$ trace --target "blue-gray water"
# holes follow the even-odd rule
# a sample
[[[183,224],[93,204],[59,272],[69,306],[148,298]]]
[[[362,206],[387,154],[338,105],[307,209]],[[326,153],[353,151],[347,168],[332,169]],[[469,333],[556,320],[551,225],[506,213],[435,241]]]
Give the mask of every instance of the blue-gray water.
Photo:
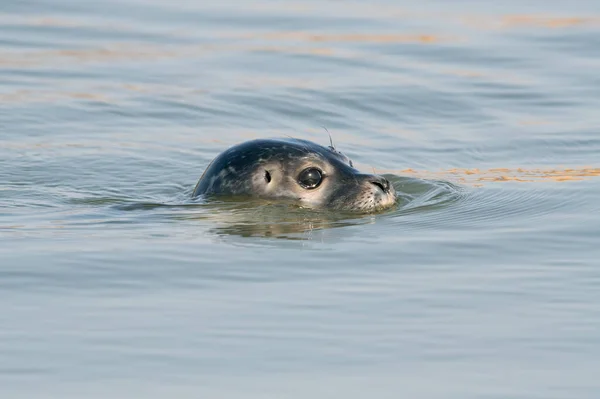
[[[409,2],[305,1],[191,2],[143,1],[13,0],[0,3],[0,395],[4,398],[541,398],[596,398],[600,397],[600,5],[599,1],[438,1]],[[396,208],[379,214],[342,219],[321,212],[292,211],[275,206],[193,202],[188,196],[209,161],[227,147],[251,138],[289,135],[329,144],[325,126],[338,146],[362,170],[388,174],[403,197]]]

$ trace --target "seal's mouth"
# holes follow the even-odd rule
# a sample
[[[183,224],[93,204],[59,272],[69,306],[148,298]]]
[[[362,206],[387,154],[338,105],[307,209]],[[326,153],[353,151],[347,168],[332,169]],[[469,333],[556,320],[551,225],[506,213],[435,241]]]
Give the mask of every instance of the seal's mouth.
[[[383,188],[379,187],[379,184],[377,184],[379,192],[374,193],[374,198],[372,208],[373,211],[379,211],[387,209],[395,205],[397,198],[396,193],[394,188],[390,185],[386,189],[385,185]]]

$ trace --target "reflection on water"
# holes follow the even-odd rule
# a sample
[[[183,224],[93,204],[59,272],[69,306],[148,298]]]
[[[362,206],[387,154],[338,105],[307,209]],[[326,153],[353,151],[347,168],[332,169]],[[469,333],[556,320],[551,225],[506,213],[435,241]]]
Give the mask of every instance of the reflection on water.
[[[564,168],[549,169],[503,168],[493,168],[482,170],[477,168],[471,169],[455,168],[447,170],[437,171],[419,171],[411,169],[407,169],[399,171],[385,171],[388,173],[396,173],[404,175],[426,178],[446,178],[465,184],[472,184],[480,187],[482,183],[495,182],[558,182],[579,181],[600,176],[600,168],[589,167],[580,169]]]
[[[96,199],[84,202],[89,205],[109,205],[117,211],[134,213],[129,220],[133,223],[142,223],[150,211],[154,217],[160,214],[165,220],[199,222],[209,227],[209,232],[218,235],[235,235],[243,237],[267,237],[296,240],[311,240],[314,231],[371,223],[378,218],[400,217],[403,213],[424,212],[453,204],[461,198],[460,188],[446,182],[402,177],[391,175],[385,175],[397,190],[398,198],[397,205],[389,209],[368,214],[341,212],[334,212],[329,210],[302,208],[292,203],[288,204],[278,201],[274,202],[255,198],[235,197],[185,199],[181,194],[174,200],[183,202],[158,203],[129,201],[123,204],[120,199]],[[114,223],[112,219],[101,223]]]

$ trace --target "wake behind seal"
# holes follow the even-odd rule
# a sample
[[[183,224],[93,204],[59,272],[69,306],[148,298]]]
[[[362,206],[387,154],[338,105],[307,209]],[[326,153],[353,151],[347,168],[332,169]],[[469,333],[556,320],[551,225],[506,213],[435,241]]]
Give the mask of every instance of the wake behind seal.
[[[396,191],[388,180],[381,176],[372,174],[363,174],[353,167],[352,161],[332,146],[325,147],[307,140],[282,138],[252,140],[233,146],[216,157],[209,165],[199,180],[193,192],[193,196],[248,196],[273,200],[291,200],[304,207],[356,212],[374,212],[388,208],[396,204]]]

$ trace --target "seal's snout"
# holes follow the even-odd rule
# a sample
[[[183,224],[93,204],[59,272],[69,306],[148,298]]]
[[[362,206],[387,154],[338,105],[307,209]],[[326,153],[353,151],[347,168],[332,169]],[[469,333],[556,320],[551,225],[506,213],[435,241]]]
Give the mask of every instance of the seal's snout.
[[[391,187],[390,183],[386,178],[379,176],[373,176],[372,181],[371,179],[370,183],[376,186],[380,189],[385,193],[389,193],[390,191],[390,187]]]

